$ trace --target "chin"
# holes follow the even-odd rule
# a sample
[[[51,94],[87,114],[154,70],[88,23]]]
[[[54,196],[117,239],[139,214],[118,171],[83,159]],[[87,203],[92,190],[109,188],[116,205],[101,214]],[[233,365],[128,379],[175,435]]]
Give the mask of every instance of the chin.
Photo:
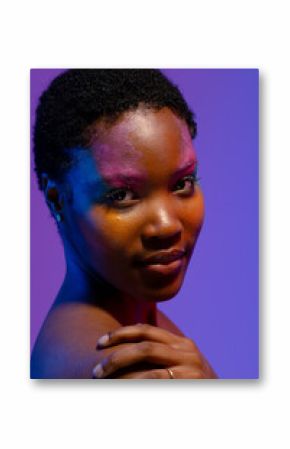
[[[180,269],[176,271],[166,275],[159,273],[142,273],[142,277],[137,284],[142,285],[138,296],[146,300],[152,302],[161,302],[166,301],[172,298],[177,295],[183,284],[184,279],[188,264],[184,263],[183,264]]]
[[[145,301],[152,302],[164,302],[171,299],[177,295],[181,288],[183,283],[183,277],[182,280],[176,279],[175,282],[168,283],[167,285],[160,286],[160,284],[155,286],[151,286],[150,288],[144,288],[143,292],[141,292],[139,297],[142,297]]]

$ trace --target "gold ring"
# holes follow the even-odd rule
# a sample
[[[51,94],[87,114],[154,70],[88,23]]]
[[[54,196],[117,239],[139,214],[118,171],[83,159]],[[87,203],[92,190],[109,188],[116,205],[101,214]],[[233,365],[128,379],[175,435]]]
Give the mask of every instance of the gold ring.
[[[166,368],[167,372],[168,370],[169,378],[171,379],[175,379],[174,375],[171,369],[170,368]]]

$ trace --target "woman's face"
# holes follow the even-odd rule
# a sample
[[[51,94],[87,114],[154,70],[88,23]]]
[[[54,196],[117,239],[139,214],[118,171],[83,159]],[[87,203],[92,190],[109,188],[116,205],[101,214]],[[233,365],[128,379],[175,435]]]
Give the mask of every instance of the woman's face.
[[[170,298],[176,294],[180,288],[195,244],[202,225],[204,214],[203,196],[199,186],[194,183],[197,159],[186,123],[175,115],[170,109],[164,108],[158,111],[141,107],[136,110],[124,113],[113,125],[102,121],[96,125],[90,150],[76,150],[75,166],[66,174],[72,195],[70,203],[65,203],[63,227],[66,237],[72,244],[82,261],[117,289],[139,300],[160,301]]]

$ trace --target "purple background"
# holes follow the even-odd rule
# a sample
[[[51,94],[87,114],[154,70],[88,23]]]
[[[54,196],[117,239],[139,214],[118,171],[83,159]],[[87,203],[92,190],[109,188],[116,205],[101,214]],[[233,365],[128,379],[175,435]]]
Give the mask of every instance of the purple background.
[[[195,141],[199,162],[199,173],[206,203],[206,219],[182,288],[177,296],[159,306],[181,329],[187,336],[193,339],[212,364],[220,378],[257,378],[259,374],[259,354],[258,245],[258,187],[259,183],[258,156],[258,91],[259,75],[257,69],[167,69],[162,71],[181,89],[187,102],[196,114],[198,126],[198,135]],[[31,176],[31,348],[49,308],[57,293],[65,273],[64,257],[61,242],[42,195],[37,189],[36,180],[32,165]],[[31,127],[34,122],[35,110],[39,96],[53,78],[63,71],[55,69],[33,69],[31,73]]]

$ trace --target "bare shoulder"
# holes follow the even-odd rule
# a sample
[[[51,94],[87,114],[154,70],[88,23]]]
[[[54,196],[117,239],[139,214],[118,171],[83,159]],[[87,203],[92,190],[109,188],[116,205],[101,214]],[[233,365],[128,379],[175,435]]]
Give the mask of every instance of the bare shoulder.
[[[68,378],[72,379],[91,378],[91,373],[93,368],[98,361],[98,354],[96,350],[96,343],[99,337],[107,332],[119,327],[120,325],[114,318],[103,310],[92,305],[84,304],[69,303],[60,305],[52,309],[49,313],[43,325],[36,342],[32,353],[31,362],[31,378],[61,379]]]
[[[159,309],[157,315],[157,320],[158,326],[162,328],[178,335],[184,337],[184,335],[180,329],[161,311]]]

